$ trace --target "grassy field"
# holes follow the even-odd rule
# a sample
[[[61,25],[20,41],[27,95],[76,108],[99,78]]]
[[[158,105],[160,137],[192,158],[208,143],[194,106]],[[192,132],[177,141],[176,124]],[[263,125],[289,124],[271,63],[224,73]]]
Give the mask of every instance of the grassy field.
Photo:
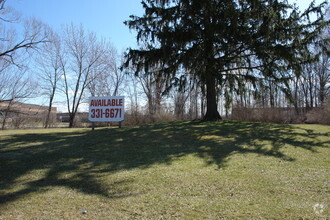
[[[89,129],[80,129],[16,130],[0,131],[0,219],[242,219],[330,219],[330,127],[317,125],[282,125],[228,121],[214,123],[177,122],[118,129],[100,128],[93,131]]]

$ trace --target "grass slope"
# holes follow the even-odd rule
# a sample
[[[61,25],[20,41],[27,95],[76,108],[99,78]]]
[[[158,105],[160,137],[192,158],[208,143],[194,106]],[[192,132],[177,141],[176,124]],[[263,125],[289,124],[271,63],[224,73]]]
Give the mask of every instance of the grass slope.
[[[330,127],[313,125],[282,125],[228,121],[213,123],[177,122],[118,129],[65,129],[0,131],[0,219],[183,219],[256,218],[279,219],[325,219],[330,216]],[[83,209],[87,210],[87,214],[81,214]]]

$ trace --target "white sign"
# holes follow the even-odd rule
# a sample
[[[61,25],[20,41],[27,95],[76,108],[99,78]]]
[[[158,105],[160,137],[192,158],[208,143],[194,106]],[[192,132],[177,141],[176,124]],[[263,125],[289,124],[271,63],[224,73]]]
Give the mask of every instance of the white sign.
[[[119,121],[123,121],[124,119],[124,96],[110,96],[106,97],[90,97],[89,100],[89,115],[88,117],[89,121],[96,122],[102,122]]]

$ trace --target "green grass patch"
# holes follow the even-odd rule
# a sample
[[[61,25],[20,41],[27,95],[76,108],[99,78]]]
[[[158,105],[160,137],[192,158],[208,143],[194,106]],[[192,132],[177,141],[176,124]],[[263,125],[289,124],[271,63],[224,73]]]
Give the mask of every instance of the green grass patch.
[[[87,129],[9,130],[0,132],[0,219],[222,219],[259,219],[325,219],[330,216],[330,127],[317,125],[283,125],[229,121],[210,123],[188,122],[183,121],[120,129],[98,128],[94,131]],[[87,210],[86,214],[81,213],[83,209]]]

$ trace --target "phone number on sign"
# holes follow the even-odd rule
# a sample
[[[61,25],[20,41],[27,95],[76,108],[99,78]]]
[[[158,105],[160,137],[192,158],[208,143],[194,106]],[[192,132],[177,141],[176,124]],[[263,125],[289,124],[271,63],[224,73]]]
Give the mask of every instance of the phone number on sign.
[[[92,108],[90,117],[93,118],[121,118],[122,116],[122,109],[118,108],[120,109],[93,109]]]

